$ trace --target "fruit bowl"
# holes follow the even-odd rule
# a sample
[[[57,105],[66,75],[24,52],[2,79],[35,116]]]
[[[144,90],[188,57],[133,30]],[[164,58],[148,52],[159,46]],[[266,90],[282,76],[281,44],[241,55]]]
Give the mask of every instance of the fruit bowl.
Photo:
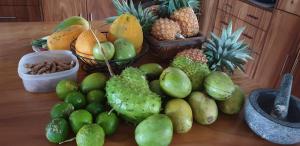
[[[92,72],[100,71],[103,72],[108,72],[107,66],[106,65],[104,61],[102,61],[85,57],[76,53],[75,43],[72,43],[71,48],[72,53],[77,57],[81,64],[83,70],[89,73]],[[144,40],[143,46],[141,52],[134,57],[129,59],[117,60],[110,60],[108,61],[113,71],[117,73],[121,71],[125,68],[129,66],[130,66],[137,61],[147,53],[149,49],[149,44],[145,41]]]

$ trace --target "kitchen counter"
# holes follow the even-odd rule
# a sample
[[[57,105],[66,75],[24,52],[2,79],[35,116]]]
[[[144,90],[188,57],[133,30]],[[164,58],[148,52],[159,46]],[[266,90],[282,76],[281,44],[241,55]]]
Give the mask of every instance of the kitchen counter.
[[[56,23],[33,22],[35,23],[0,23],[0,65],[1,67],[0,76],[1,74],[0,83],[0,143],[3,146],[52,146],[56,145],[48,142],[44,135],[45,127],[50,119],[49,113],[52,106],[59,101],[54,92],[43,94],[35,94],[26,92],[23,87],[22,82],[17,73],[18,62],[23,55],[32,52],[30,44],[31,40],[44,36],[49,34]],[[197,146],[201,145],[208,146],[214,146],[218,145],[227,146],[271,146],[275,145],[260,138],[250,131],[245,122],[242,113],[240,115],[230,116],[220,114],[217,121],[213,124],[209,126],[202,126],[194,123],[192,130],[186,134],[174,134],[171,146]],[[105,138],[105,145],[110,146],[131,146],[136,145],[134,138],[134,126],[122,122],[115,135]],[[150,55],[147,55],[140,62],[164,62]],[[244,90],[248,93],[255,85],[250,86],[245,83]],[[99,27],[104,23],[98,22],[93,26],[99,29],[108,29],[105,27]],[[79,80],[86,74],[82,70],[79,73]],[[66,146],[76,146],[75,142],[64,144]],[[236,78],[236,82],[243,83]]]

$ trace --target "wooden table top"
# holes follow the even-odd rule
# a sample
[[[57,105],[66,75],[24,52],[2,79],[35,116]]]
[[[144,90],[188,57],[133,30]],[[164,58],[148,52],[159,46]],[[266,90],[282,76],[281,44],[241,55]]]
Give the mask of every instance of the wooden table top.
[[[59,101],[55,93],[35,94],[26,92],[23,87],[22,82],[17,73],[18,62],[23,55],[32,52],[30,44],[31,40],[47,35],[50,33],[55,23],[33,22],[35,23],[0,23],[0,64],[1,68],[0,73],[0,118],[0,145],[5,146],[52,146],[56,145],[48,142],[44,134],[46,124],[49,122],[50,118],[49,112],[52,106]],[[185,134],[174,134],[171,146],[214,146],[218,145],[227,146],[271,146],[275,145],[260,138],[250,131],[243,119],[243,115],[229,116],[220,114],[217,121],[213,124],[209,126],[202,126],[194,123],[192,130]],[[110,146],[132,146],[136,145],[134,138],[134,126],[123,123],[119,126],[117,133],[112,136],[105,138],[105,145]],[[148,55],[140,61],[142,62],[159,62],[159,60]],[[74,142],[63,144],[69,146],[76,145]],[[79,75],[82,79],[84,72],[80,71]],[[103,23],[99,22],[94,26],[99,26]],[[251,89],[244,88],[247,92]]]

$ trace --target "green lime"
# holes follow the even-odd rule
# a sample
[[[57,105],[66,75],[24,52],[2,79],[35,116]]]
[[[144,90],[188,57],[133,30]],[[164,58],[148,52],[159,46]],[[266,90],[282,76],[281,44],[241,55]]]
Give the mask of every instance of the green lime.
[[[45,132],[47,140],[53,143],[59,143],[65,140],[67,140],[66,139],[68,135],[68,129],[69,131],[68,123],[65,119],[61,118],[57,118],[52,120],[51,121],[46,127]]]
[[[106,112],[102,112],[104,113],[99,114],[96,119],[96,123],[100,125],[103,128],[106,135],[112,135],[117,129],[119,122],[118,118],[115,113],[111,112],[112,113]]]
[[[105,93],[104,91],[100,90],[93,90],[89,92],[88,91],[87,98],[88,103],[99,102],[97,103],[102,103],[106,100]]]
[[[83,94],[77,91],[76,92],[72,92],[68,94],[64,101],[67,103],[69,103],[73,105],[75,109],[79,109],[84,108],[86,104],[86,100]]]
[[[72,80],[62,80],[57,84],[56,89],[56,93],[58,97],[62,100],[64,100],[66,98],[67,94],[73,91],[77,91],[78,90],[78,86],[76,82]]]
[[[82,110],[79,110],[72,112],[69,118],[70,124],[72,129],[74,133],[77,133],[81,127],[87,124],[91,124],[93,122],[93,118],[91,114],[92,113],[90,113],[86,110],[80,109]]]
[[[53,106],[50,113],[52,119],[57,118],[63,118],[67,119],[69,116],[74,110],[74,106],[72,104],[63,102],[62,103],[58,103]]]
[[[102,73],[94,73],[92,74],[91,74],[84,78],[81,84],[81,88],[82,92],[87,93],[92,90],[98,89],[100,90],[104,89],[107,79],[108,80],[107,76]]]
[[[104,145],[105,137],[104,131],[102,127],[96,124],[90,124],[83,126],[79,131],[76,136],[76,140],[77,146],[102,146]]]
[[[99,103],[93,102],[95,103],[91,103],[87,105],[86,110],[90,112],[91,113],[96,116],[97,115],[100,113],[104,112],[104,108],[102,104],[100,103]]]

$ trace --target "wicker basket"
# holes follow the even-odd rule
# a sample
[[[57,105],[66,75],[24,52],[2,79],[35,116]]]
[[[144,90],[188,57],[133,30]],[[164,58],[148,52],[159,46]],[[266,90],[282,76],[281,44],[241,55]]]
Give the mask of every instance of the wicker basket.
[[[205,38],[201,33],[194,37],[184,39],[172,40],[160,41],[154,38],[154,37],[150,35],[146,36],[147,41],[148,41],[153,54],[163,59],[171,59],[176,56],[176,54],[180,52],[185,49],[196,48],[200,48],[205,40]]]
[[[82,69],[87,72],[89,73],[94,72],[99,72],[97,71],[109,73],[108,72],[108,69],[104,61],[97,60],[88,58],[83,56],[81,56],[76,53],[76,49],[74,43],[71,46],[71,50],[73,54],[77,57],[81,64]],[[129,59],[117,60],[109,60],[109,63],[113,71],[118,74],[119,73],[125,68],[129,66],[130,66],[141,58],[147,53],[149,49],[149,45],[146,40],[145,42],[144,40],[143,46],[141,52],[134,57]]]

